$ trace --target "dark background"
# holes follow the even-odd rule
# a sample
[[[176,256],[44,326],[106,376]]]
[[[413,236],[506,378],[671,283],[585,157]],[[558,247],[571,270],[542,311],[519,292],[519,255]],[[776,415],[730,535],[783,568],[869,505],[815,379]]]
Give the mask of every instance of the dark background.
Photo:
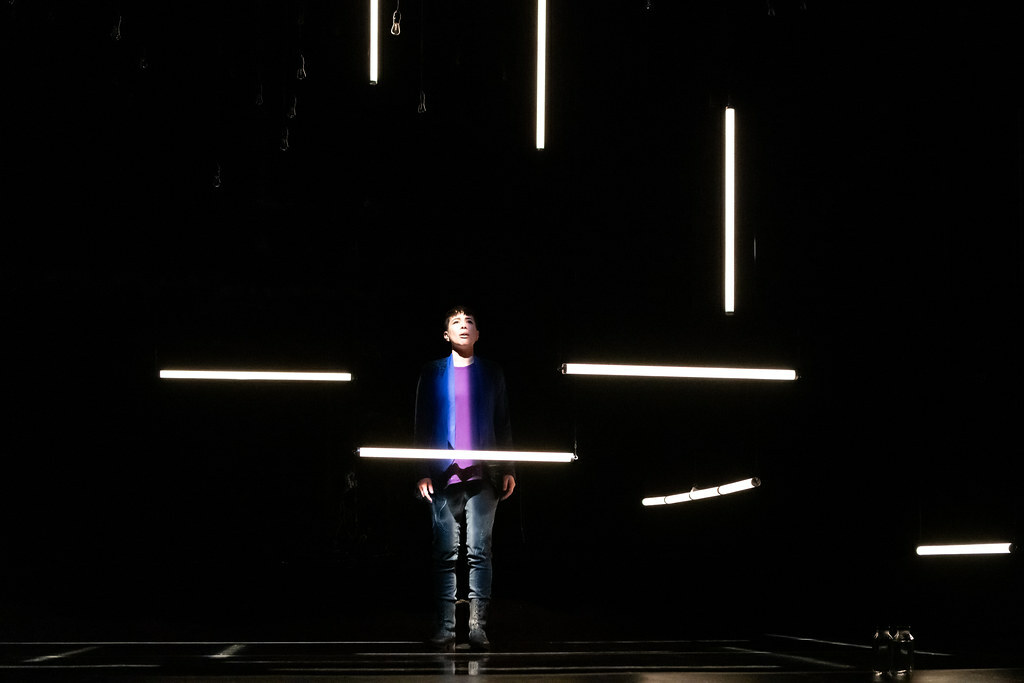
[[[534,147],[534,3],[381,2],[380,83],[368,85],[366,2],[13,2],[3,9],[2,150],[5,408],[3,487],[3,629],[8,636],[222,633],[333,638],[347,630],[419,638],[426,613],[429,522],[408,465],[357,459],[359,445],[408,445],[417,369],[445,352],[440,317],[456,301],[476,306],[482,334],[477,352],[504,364],[517,447],[578,452],[574,464],[522,465],[517,493],[498,514],[495,591],[509,632],[572,634],[584,627],[645,628],[662,636],[765,629],[868,638],[878,622],[910,623],[927,644],[1012,642],[1020,633],[1020,557],[925,559],[913,555],[917,543],[1019,540],[1022,152],[1019,39],[1011,10],[969,5],[760,2],[552,2],[549,8],[547,146]],[[789,366],[801,375],[793,384],[564,377],[562,362]],[[722,111],[734,105],[738,128],[738,276],[736,314],[721,311]],[[202,383],[159,381],[167,367],[352,371],[352,384]],[[700,503],[645,510],[639,499],[751,477],[763,480],[758,490]],[[402,12],[400,36],[388,32],[395,6]]]

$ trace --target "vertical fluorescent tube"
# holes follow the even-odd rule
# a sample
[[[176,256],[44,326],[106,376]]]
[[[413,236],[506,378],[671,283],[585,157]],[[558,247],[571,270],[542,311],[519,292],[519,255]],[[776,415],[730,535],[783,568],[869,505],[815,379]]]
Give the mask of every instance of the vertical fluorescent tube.
[[[370,0],[370,32],[369,79],[371,84],[376,84],[378,80],[378,45],[379,23],[379,0]]]
[[[732,314],[735,309],[735,113],[733,108],[727,107],[725,111],[725,141],[724,234],[724,309],[726,314]]]
[[[537,66],[536,121],[536,149],[545,149],[545,121],[546,59],[546,0],[538,0],[537,39]]]

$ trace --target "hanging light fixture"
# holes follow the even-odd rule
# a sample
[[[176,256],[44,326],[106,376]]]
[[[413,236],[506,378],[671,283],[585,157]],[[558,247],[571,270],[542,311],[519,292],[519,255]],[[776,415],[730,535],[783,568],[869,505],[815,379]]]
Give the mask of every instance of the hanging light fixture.
[[[721,485],[713,488],[699,489],[695,487],[691,491],[677,494],[644,498],[641,502],[645,506],[655,506],[672,504],[697,500],[729,494],[751,489],[760,486],[760,479],[754,477],[748,479]]]
[[[370,84],[376,84],[378,80],[378,45],[379,23],[379,0],[370,0],[369,42],[370,46],[369,59],[369,78]]]
[[[725,110],[725,125],[724,156],[725,175],[724,182],[724,309],[726,314],[732,314],[735,310],[735,129],[735,110],[728,106]]]
[[[361,458],[423,459],[509,461],[534,462],[570,462],[578,459],[574,453],[564,452],[516,451],[436,449],[398,448],[382,447],[362,447],[356,450]]]
[[[566,363],[560,368],[563,374],[617,376],[677,378],[723,379],[784,380],[792,381],[797,378],[796,370],[787,369],[706,367],[666,366]]]
[[[916,553],[920,556],[951,555],[974,555],[997,554],[1011,554],[1012,543],[976,543],[971,544],[928,545],[917,546]]]
[[[545,148],[545,135],[546,61],[546,0],[538,0],[537,19],[536,108],[536,148],[540,150]]]
[[[160,379],[228,380],[243,381],[312,381],[347,382],[352,380],[352,373],[340,372],[307,372],[273,371],[217,370],[198,370],[167,369],[159,371]]]

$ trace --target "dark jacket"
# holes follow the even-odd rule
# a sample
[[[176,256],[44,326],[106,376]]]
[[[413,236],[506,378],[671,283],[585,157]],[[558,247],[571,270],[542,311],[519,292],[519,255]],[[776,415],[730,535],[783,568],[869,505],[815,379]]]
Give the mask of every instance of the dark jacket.
[[[475,356],[470,371],[474,433],[473,438],[474,448],[482,450],[509,450],[513,449],[508,402],[504,373],[497,363]],[[421,370],[417,385],[415,409],[414,436],[415,445],[420,448],[441,449],[454,448],[449,441],[450,428],[449,397],[453,360],[449,356],[425,364]],[[444,473],[454,460],[431,459],[422,461],[420,477],[431,477],[436,489],[445,487]],[[502,479],[505,474],[514,474],[513,462],[502,461],[483,461],[485,476],[500,492]]]

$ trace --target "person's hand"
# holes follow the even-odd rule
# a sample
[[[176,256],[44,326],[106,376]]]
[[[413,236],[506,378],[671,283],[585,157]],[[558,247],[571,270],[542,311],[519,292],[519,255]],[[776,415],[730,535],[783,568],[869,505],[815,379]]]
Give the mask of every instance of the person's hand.
[[[430,478],[422,478],[417,484],[417,488],[420,495],[428,501],[432,502],[431,496],[434,492],[432,481]]]
[[[508,474],[503,476],[502,487],[502,495],[500,500],[504,500],[511,496],[516,486],[515,476]]]

